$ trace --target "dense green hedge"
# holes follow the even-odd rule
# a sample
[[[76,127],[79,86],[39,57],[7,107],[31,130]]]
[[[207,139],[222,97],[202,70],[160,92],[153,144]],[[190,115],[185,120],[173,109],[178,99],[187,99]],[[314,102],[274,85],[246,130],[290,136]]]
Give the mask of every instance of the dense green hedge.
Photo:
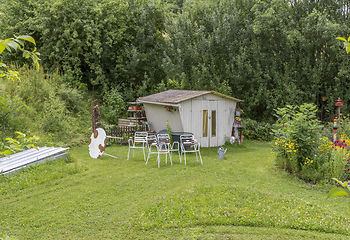
[[[245,139],[257,140],[264,141],[269,141],[273,140],[274,136],[272,130],[272,125],[268,123],[262,122],[258,122],[254,120],[248,119],[244,119],[243,123],[242,134],[242,136],[243,134]]]
[[[318,103],[321,92],[327,94],[324,116],[328,117],[333,114],[335,101],[340,96],[347,107],[350,102],[350,85],[348,67],[350,62],[348,57],[342,49],[342,43],[334,38],[341,36],[347,37],[350,32],[347,18],[349,1],[308,1],[268,0],[264,1],[246,0],[153,1],[149,0],[36,0],[4,0],[0,7],[1,36],[10,37],[14,34],[26,33],[32,35],[36,40],[44,69],[51,72],[58,69],[72,86],[98,90],[102,101],[104,95],[121,95],[125,102],[147,94],[171,88],[215,90],[244,100],[241,106],[249,118],[259,121],[273,122],[273,110],[288,104]]]

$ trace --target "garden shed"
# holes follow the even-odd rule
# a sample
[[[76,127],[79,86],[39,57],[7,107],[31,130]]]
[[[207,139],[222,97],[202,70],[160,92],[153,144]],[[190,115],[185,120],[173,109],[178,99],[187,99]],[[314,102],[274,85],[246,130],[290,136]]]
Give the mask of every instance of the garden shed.
[[[160,93],[138,98],[138,102],[143,103],[147,118],[151,128],[157,132],[162,130],[167,127],[166,123],[168,122],[173,132],[188,132],[193,133],[195,137],[202,147],[214,147],[222,145],[231,138],[235,111],[237,103],[243,101],[214,91],[179,90],[169,90]]]

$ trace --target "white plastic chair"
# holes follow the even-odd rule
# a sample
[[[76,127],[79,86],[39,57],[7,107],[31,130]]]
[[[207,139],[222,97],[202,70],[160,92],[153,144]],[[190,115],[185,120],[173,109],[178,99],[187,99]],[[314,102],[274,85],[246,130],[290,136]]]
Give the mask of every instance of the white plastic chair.
[[[133,151],[133,158],[134,156],[134,150],[137,149],[142,149],[143,151],[144,159],[146,162],[145,149],[147,150],[147,139],[148,133],[146,132],[135,132],[134,139],[129,139],[128,141],[129,147],[127,160],[129,160],[129,156],[131,148]]]
[[[200,152],[200,143],[196,143],[198,142],[194,139],[194,135],[190,134],[186,134],[188,135],[182,135],[180,136],[181,152],[181,156],[183,153],[185,161],[185,166],[186,164],[186,153],[196,153],[196,159],[198,163],[198,158],[197,154],[199,155],[201,162],[202,166],[203,164]]]

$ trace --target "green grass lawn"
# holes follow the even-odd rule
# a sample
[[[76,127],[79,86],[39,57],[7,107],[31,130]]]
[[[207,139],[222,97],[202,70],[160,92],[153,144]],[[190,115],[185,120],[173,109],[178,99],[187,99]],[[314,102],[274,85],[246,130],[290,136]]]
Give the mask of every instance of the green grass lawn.
[[[217,159],[217,148],[202,148],[203,166],[196,161],[195,155],[188,155],[187,165],[181,164],[177,155],[173,155],[173,166],[165,163],[163,155],[160,170],[157,165],[153,154],[149,162],[146,166],[141,151],[135,150],[135,158],[126,161],[128,147],[115,145],[106,148],[106,153],[117,156],[118,160],[104,155],[99,159],[89,158],[88,145],[72,149],[69,154],[74,161],[45,163],[8,177],[0,177],[0,234],[6,234],[19,239],[348,239],[350,234],[349,207],[349,199],[344,197],[326,199],[327,193],[333,186],[307,184],[288,174],[275,168],[269,143],[246,141],[240,146],[228,146],[225,159]]]

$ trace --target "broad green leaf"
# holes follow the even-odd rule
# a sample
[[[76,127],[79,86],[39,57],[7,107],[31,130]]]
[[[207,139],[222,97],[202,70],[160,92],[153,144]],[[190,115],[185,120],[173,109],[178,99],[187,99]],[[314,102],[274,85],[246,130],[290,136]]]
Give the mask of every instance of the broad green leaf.
[[[27,58],[29,54],[29,52],[25,51],[23,53],[23,57]]]
[[[40,66],[38,62],[35,62],[35,66],[38,71]]]
[[[16,50],[17,50],[18,44],[15,42],[10,42],[6,43],[6,44]]]
[[[348,41],[344,38],[342,37],[338,37],[335,39],[341,40],[346,42]],[[349,38],[350,38],[350,37],[349,36]]]
[[[6,47],[5,46],[4,42],[2,42],[4,41],[0,42],[0,54],[4,51]]]
[[[21,46],[24,47],[24,42],[20,40],[16,39],[13,40]]]
[[[348,43],[350,40],[350,35],[348,38]]]
[[[17,39],[22,39],[30,42],[34,44],[35,45],[36,45],[35,41],[31,36],[25,35],[20,35],[22,36],[18,36]]]
[[[345,48],[346,48],[347,55],[350,51],[350,44],[347,44]]]
[[[334,180],[342,186],[344,187],[348,185],[348,182],[342,182],[335,178],[331,178]]]
[[[6,155],[10,154],[14,153],[14,152],[10,150],[6,150],[0,153]]]
[[[341,188],[335,188],[331,190],[328,194],[328,198],[340,196],[349,196],[349,194],[345,189]]]

